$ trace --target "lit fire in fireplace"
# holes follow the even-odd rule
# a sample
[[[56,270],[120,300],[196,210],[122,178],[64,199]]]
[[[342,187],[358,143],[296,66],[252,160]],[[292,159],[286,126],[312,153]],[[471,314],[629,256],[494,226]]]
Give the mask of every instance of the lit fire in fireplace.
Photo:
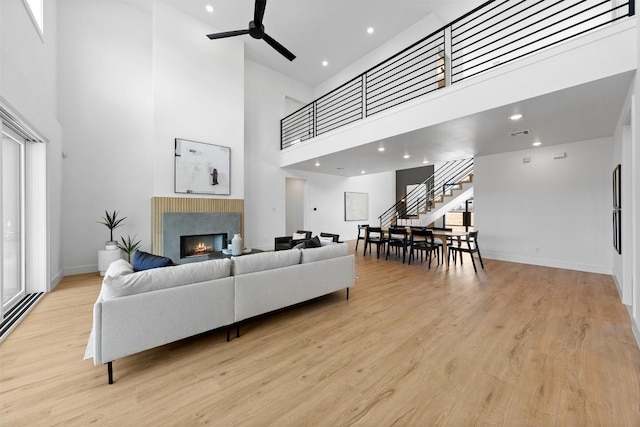
[[[214,250],[212,245],[208,245],[203,242],[198,242],[192,249],[192,254],[195,255],[199,255],[209,253],[213,251]]]
[[[225,233],[218,233],[216,234],[190,235],[191,236],[180,236],[180,258],[198,257],[208,255],[220,251],[226,246],[227,234]]]

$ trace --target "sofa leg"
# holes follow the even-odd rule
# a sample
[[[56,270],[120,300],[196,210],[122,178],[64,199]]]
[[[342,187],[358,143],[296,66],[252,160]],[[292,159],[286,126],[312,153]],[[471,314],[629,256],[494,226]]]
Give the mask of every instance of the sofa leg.
[[[349,294],[350,288],[346,288],[346,299],[349,300],[349,296],[350,296]]]
[[[228,326],[227,329],[227,339],[226,339],[228,343],[230,340],[230,338],[231,326]]]
[[[108,374],[108,382],[109,384],[113,384],[113,373],[112,362],[108,362],[107,364]]]
[[[239,338],[240,336],[240,326],[238,323],[236,326],[236,337]]]

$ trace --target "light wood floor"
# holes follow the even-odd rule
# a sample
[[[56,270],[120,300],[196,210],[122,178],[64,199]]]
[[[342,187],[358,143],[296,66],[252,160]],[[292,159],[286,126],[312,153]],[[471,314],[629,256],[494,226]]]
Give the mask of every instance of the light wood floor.
[[[635,342],[626,311],[609,276],[487,260],[485,270],[476,275],[467,257],[464,267],[427,269],[425,264],[406,266],[396,259],[385,260],[356,255],[357,282],[347,302],[342,291],[292,309],[255,320],[243,327],[241,338],[225,343],[225,331],[219,330],[114,361],[115,384],[107,385],[106,367],[82,360],[91,325],[92,305],[99,292],[100,276],[93,274],[68,277],[34,309],[0,346],[0,426],[102,425],[329,426],[355,425],[362,426],[640,426],[640,351]]]

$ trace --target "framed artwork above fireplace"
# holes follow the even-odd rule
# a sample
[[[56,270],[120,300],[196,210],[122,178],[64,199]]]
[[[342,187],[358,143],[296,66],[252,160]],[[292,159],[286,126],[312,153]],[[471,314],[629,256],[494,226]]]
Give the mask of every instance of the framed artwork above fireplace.
[[[175,138],[175,157],[175,193],[222,195],[230,195],[230,147]]]

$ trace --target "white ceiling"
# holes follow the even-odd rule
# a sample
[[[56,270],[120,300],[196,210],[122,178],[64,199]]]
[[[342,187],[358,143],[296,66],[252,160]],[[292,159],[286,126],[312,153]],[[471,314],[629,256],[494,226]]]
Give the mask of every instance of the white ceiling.
[[[377,152],[378,142],[323,157],[319,168],[314,165],[316,159],[293,165],[294,169],[348,176],[360,175],[361,170],[371,173],[422,166],[424,157],[431,162],[485,155],[530,148],[533,141],[540,138],[547,145],[611,136],[632,78],[631,72],[600,81],[535,98],[402,135],[383,142],[387,148],[384,153]],[[298,56],[293,62],[288,61],[262,40],[256,40],[247,35],[239,36],[245,42],[245,57],[314,87],[432,13],[443,23],[451,21],[451,9],[467,11],[480,4],[481,0],[268,0],[263,21],[265,32]],[[254,0],[163,0],[176,8],[211,25],[211,32],[246,29],[253,18]],[[513,111],[522,111],[526,115],[521,121],[511,122],[506,119]],[[513,138],[508,133],[524,129],[531,130],[531,135]],[[207,3],[215,7],[212,15],[204,10]],[[376,28],[372,36],[365,32],[369,26]],[[409,159],[402,159],[406,151],[412,155]],[[326,68],[320,64],[323,60],[330,62]]]
[[[298,57],[291,63],[262,40],[255,40],[248,35],[238,36],[244,41],[246,57],[306,84],[315,87],[428,15],[440,9],[449,8],[454,4],[462,10],[472,10],[481,0],[268,0],[263,21],[266,32]],[[175,8],[211,25],[211,33],[246,29],[254,14],[254,0],[164,0]],[[208,4],[214,7],[214,13],[207,13],[204,7]],[[369,26],[376,30],[370,36],[366,31]],[[330,64],[326,67],[321,66],[323,59]]]

